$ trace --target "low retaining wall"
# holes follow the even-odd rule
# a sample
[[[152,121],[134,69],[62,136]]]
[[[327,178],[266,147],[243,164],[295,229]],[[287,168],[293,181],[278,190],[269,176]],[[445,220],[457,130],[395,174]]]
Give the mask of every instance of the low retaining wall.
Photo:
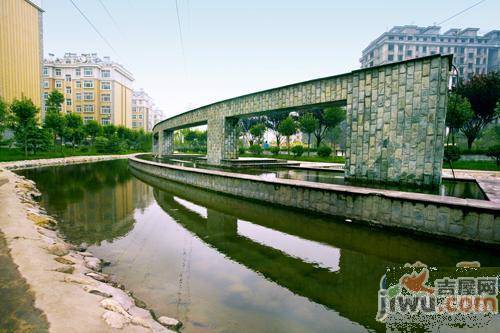
[[[500,245],[500,205],[491,201],[466,199],[433,195],[330,184],[305,182],[305,181],[282,179],[263,179],[257,176],[163,164],[130,157],[129,162],[131,167],[155,176],[215,191],[242,197],[331,215],[340,216],[359,222],[404,229],[429,234],[436,236],[475,241],[489,244]]]
[[[34,168],[48,166],[68,165],[73,164],[77,164],[88,163],[118,159],[126,159],[134,156],[138,154],[131,154],[129,155],[99,155],[79,156],[75,156],[60,158],[40,159],[26,160],[16,161],[0,162],[0,168],[6,168],[4,169],[14,170]]]

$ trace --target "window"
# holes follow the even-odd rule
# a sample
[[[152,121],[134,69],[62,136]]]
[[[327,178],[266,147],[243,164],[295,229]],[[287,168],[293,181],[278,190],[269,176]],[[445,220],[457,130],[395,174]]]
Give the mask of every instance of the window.
[[[411,57],[412,55],[412,50],[407,50],[406,55]]]
[[[393,44],[389,44],[388,46],[388,50],[391,51],[395,50],[394,49],[394,45]]]
[[[137,115],[133,114],[135,115],[132,115],[132,119],[137,119]]]
[[[412,36],[408,36],[408,40],[412,40],[414,38]]]
[[[85,122],[83,123],[88,123],[90,121],[94,120],[94,117],[92,116],[85,116],[83,120]]]
[[[110,102],[111,100],[111,95],[109,94],[101,94],[101,101],[104,102]]]
[[[83,98],[82,97],[81,93],[76,93],[76,100],[79,101]]]
[[[469,60],[470,59],[473,59],[474,57],[474,53],[470,52],[468,55]]]
[[[138,115],[138,119],[143,119],[143,115],[141,114],[142,115]]]
[[[89,77],[93,75],[93,69],[90,67],[85,67],[84,70],[84,75],[85,77]]]
[[[48,87],[49,89],[49,81],[45,80],[44,80],[43,84],[43,88],[47,89]]]
[[[80,112],[79,113],[81,112],[81,107],[82,106],[78,105],[76,107],[76,112]]]
[[[84,92],[84,100],[94,100],[94,93],[92,92]]]
[[[101,77],[105,78],[109,78],[111,77],[110,72],[110,70],[101,70]]]
[[[137,108],[136,107],[132,107],[132,112],[136,112]]]
[[[55,71],[55,75],[57,76],[61,76],[61,69],[60,68],[56,68]]]
[[[108,118],[103,118],[105,119],[101,119],[101,124],[104,125],[109,125],[110,123],[110,119]]]
[[[101,114],[110,114],[111,112],[111,107],[109,106],[101,106]]]
[[[67,106],[71,106],[72,104],[72,100],[70,99],[66,99],[66,104]]]
[[[137,122],[133,121],[132,123],[132,127],[137,127]]]
[[[65,81],[67,82],[71,82],[71,75],[70,74],[66,74],[65,77]]]
[[[86,105],[84,105],[84,112],[91,113],[95,112],[94,111],[94,105],[88,104]]]
[[[427,52],[427,46],[423,46],[422,49],[423,52]]]
[[[65,90],[67,94],[71,94],[71,87],[66,87]]]
[[[101,89],[104,90],[109,90],[111,89],[111,85],[109,81],[102,81],[101,84]]]
[[[394,56],[392,55],[388,55],[388,61],[393,61],[394,60]]]
[[[62,81],[60,80],[56,80],[55,83],[55,87],[58,88],[62,88]]]
[[[402,61],[403,60],[403,56],[402,55],[398,55],[398,61]]]
[[[431,41],[436,41],[436,37],[431,37]]]
[[[43,95],[43,99],[46,100],[48,98],[48,94],[46,91]]]
[[[389,36],[388,38],[389,40],[393,40],[395,38],[393,36]]]
[[[43,67],[43,76],[47,77],[49,75],[48,72],[49,72],[47,67]]]
[[[92,81],[85,80],[83,83],[83,87],[86,88],[94,88],[94,82]]]
[[[472,70],[473,66],[473,64],[472,63],[468,63],[467,67],[468,67],[469,70]]]
[[[76,83],[75,84],[76,88],[81,88],[81,82],[82,81],[78,80],[74,82]]]

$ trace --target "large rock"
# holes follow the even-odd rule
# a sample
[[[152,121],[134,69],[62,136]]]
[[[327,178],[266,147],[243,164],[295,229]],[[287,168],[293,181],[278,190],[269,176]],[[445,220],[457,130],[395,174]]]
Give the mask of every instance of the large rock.
[[[86,267],[92,270],[96,271],[100,271],[101,269],[101,260],[97,258],[93,257],[84,257],[84,263]]]
[[[130,319],[116,312],[112,311],[105,311],[102,317],[108,325],[112,328],[120,329],[122,328],[130,322]]]
[[[103,299],[100,303],[100,306],[107,310],[115,312],[127,318],[131,317],[129,313],[124,309],[120,303],[112,299],[106,298],[107,299]]]
[[[156,319],[162,325],[168,328],[176,329],[180,327],[182,325],[181,322],[173,318],[168,317],[164,316],[162,316]]]
[[[68,254],[69,252],[68,247],[66,244],[60,243],[56,243],[48,246],[47,249],[50,254],[58,256],[64,256]]]

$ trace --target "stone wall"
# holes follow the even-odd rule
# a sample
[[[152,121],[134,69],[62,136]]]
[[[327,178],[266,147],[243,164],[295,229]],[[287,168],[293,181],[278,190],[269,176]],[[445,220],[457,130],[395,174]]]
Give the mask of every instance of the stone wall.
[[[451,57],[436,55],[355,71],[349,73],[290,85],[230,99],[202,107],[165,120],[155,126],[153,132],[159,132],[208,123],[207,161],[212,164],[220,164],[223,159],[237,157],[237,134],[236,127],[238,117],[255,115],[277,110],[291,110],[295,108],[330,105],[334,103],[345,103],[347,109],[346,176],[366,181],[406,183],[413,184],[440,184],[443,152],[443,143],[447,96],[447,84],[451,61]]]
[[[500,245],[500,207],[489,201],[463,199],[405,192],[371,189],[357,187],[307,182],[284,179],[269,180],[254,176],[210,170],[197,169],[151,162],[131,157],[130,165],[134,168],[155,176],[206,189],[237,196],[330,215],[341,216],[354,221],[387,227],[404,229],[427,234],[464,240],[472,240],[485,243]]]

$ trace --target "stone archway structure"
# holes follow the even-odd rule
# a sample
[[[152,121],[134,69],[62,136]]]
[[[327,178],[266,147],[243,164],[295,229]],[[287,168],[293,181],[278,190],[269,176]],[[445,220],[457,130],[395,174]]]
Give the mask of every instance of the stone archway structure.
[[[189,111],[164,120],[156,124],[153,129],[153,153],[159,156],[173,154],[173,130],[207,123],[207,163],[216,165],[227,159],[237,158],[237,124],[239,117],[263,114],[272,111],[326,105],[337,102],[345,103],[347,108],[347,126],[345,176],[352,179],[374,182],[435,185],[440,183],[443,154],[449,76],[451,68],[452,56],[433,55],[425,57],[353,71],[349,73],[298,83],[224,100]]]

